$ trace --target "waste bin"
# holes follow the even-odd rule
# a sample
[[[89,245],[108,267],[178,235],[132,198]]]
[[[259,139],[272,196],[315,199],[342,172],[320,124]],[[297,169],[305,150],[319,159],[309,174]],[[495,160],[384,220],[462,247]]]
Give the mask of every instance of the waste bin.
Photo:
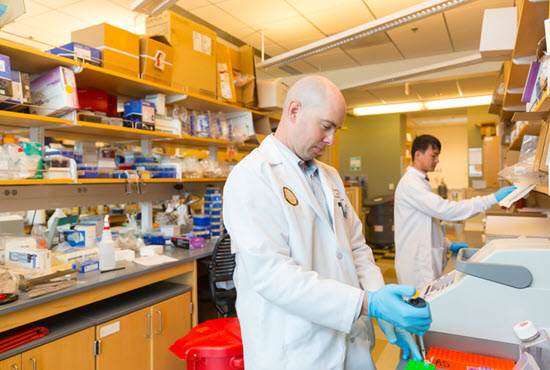
[[[391,247],[394,243],[394,219],[393,215],[394,209],[394,196],[392,195],[381,196],[368,199],[364,204],[365,226],[366,235],[365,236],[367,243],[382,247]]]
[[[240,328],[240,324],[238,318],[221,318],[223,319],[210,320],[196,326],[185,336],[177,340],[169,349],[181,359],[187,360],[187,370],[221,370],[244,369],[243,349]]]

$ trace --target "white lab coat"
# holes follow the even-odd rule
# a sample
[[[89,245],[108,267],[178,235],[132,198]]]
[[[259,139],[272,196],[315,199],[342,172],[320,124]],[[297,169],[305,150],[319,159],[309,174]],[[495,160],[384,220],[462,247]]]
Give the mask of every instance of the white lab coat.
[[[248,370],[267,369],[375,369],[370,353],[375,344],[371,318],[363,317],[354,322],[354,318],[364,290],[378,290],[384,283],[380,270],[375,264],[371,250],[365,243],[361,223],[346,197],[342,182],[336,170],[320,162],[316,162],[333,221],[334,232],[320,206],[304,174],[293,157],[276,146],[274,135],[270,135],[251,153],[238,164],[229,176],[224,189],[224,222],[231,236],[237,264],[234,276],[237,293],[237,311],[241,326],[245,365]],[[289,188],[299,202],[294,206],[285,199],[283,187]],[[340,196],[344,197],[342,207],[338,206]],[[347,218],[344,217],[343,207],[347,208]],[[292,196],[287,191],[287,197],[293,202]]]
[[[447,200],[433,193],[425,174],[410,165],[398,184],[395,195],[394,213],[395,231],[395,264],[396,272],[399,283],[415,286],[419,291],[429,283],[441,276],[447,262],[447,251],[451,244],[444,234],[439,220],[450,221],[464,220],[485,211],[498,202],[494,194],[469,199],[457,202]]]

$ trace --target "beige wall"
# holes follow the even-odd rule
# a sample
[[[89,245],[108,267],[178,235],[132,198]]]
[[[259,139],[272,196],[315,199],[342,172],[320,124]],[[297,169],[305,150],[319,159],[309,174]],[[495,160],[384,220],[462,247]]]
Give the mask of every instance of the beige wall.
[[[442,147],[441,153],[439,158],[440,162],[433,173],[428,174],[430,181],[431,187],[436,187],[440,184],[440,179],[443,178],[449,189],[468,188],[468,124],[462,124],[460,125],[451,125],[423,126],[415,128],[410,128],[409,131],[413,138],[419,135],[428,134],[435,136],[440,140]]]

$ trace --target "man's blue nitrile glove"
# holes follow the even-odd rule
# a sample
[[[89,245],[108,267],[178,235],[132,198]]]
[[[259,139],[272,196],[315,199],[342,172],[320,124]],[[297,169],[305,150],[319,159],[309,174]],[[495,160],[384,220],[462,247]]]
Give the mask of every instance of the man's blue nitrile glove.
[[[432,320],[428,303],[425,307],[416,307],[404,301],[402,297],[410,297],[414,295],[416,290],[413,286],[389,284],[384,286],[376,291],[367,291],[368,311],[369,316],[385,320],[397,327],[399,327],[417,335],[423,335],[429,328]]]
[[[450,250],[454,253],[458,253],[459,250],[463,248],[467,248],[469,247],[466,243],[462,242],[452,242],[450,246]]]
[[[381,319],[377,319],[379,326],[386,336],[388,340],[391,344],[395,344],[399,346],[404,352],[403,357],[405,360],[409,359],[411,352],[415,361],[423,361],[420,352],[411,334],[404,330],[400,328],[393,325],[386,321]]]
[[[500,189],[496,192],[494,194],[497,200],[497,202],[499,202],[512,192],[518,188],[515,186],[507,186]]]

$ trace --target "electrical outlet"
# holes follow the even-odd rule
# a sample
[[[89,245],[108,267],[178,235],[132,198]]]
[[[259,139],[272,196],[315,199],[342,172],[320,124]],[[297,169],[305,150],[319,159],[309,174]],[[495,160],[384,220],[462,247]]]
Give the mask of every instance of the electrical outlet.
[[[390,190],[394,190],[394,183],[391,183],[388,185],[389,189]]]

